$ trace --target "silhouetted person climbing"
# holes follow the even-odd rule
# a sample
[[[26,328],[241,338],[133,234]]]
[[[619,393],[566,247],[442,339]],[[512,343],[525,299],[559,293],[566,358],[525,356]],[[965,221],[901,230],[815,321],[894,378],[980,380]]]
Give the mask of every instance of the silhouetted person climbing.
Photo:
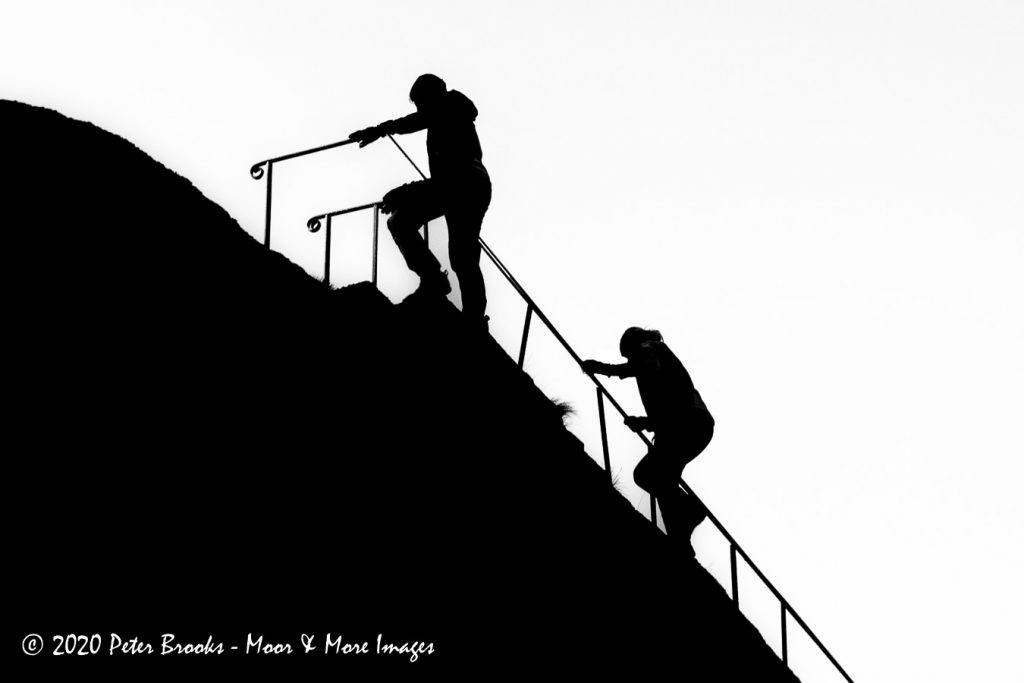
[[[417,109],[415,113],[352,133],[350,139],[359,140],[360,148],[388,134],[405,134],[427,129],[427,146],[431,178],[394,188],[383,197],[383,210],[391,215],[388,226],[408,266],[421,280],[416,296],[446,296],[451,290],[451,286],[437,259],[430,251],[417,230],[428,221],[445,216],[449,233],[449,257],[462,291],[463,312],[474,326],[487,329],[485,286],[479,263],[481,250],[479,239],[482,221],[491,200],[491,185],[488,173],[482,163],[482,153],[474,122],[478,113],[472,101],[460,92],[448,89],[443,79],[426,73],[415,80],[409,96]]]
[[[633,431],[654,431],[654,444],[647,455],[636,466],[633,475],[638,486],[655,496],[660,504],[666,530],[669,535],[689,535],[706,516],[704,508],[678,486],[683,468],[706,448],[713,435],[714,421],[684,366],[664,342],[659,331],[630,327],[621,337],[620,352],[627,360],[625,364],[614,365],[588,360],[583,362],[583,369],[590,373],[622,378],[636,377],[639,391],[647,413],[645,417],[627,417],[625,423]]]

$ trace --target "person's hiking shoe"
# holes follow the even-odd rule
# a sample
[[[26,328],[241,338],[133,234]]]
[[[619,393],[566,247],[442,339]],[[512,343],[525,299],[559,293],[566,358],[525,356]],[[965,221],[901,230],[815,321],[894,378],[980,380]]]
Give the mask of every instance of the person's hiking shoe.
[[[669,539],[672,544],[671,554],[675,560],[683,562],[689,562],[696,560],[696,552],[688,538],[681,539],[677,537],[669,536]]]
[[[439,271],[435,274],[421,277],[421,281],[419,287],[407,298],[414,299],[444,298],[453,290],[447,276],[447,271]]]
[[[467,319],[467,325],[470,331],[474,333],[478,333],[484,335],[489,334],[489,316],[483,315],[485,316],[471,318]]]

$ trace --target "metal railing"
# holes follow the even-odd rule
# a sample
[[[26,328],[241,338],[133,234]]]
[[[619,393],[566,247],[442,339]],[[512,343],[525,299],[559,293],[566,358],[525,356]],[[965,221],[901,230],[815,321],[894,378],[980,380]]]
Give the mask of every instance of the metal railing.
[[[260,161],[252,165],[250,169],[250,174],[253,179],[259,180],[266,176],[266,202],[265,217],[264,246],[270,247],[271,237],[272,193],[273,171],[274,165],[281,162],[349,145],[359,141],[351,139],[344,140]],[[392,136],[387,136],[401,152],[421,177],[427,178],[419,168]],[[372,205],[367,205],[333,213],[336,217],[342,213],[357,211],[361,208],[367,208]],[[314,228],[310,226],[311,232],[317,232]],[[319,218],[325,218],[329,214],[324,214]],[[424,238],[428,238],[426,232]],[[329,279],[325,275],[325,280]]]
[[[611,482],[612,474],[605,414],[605,401],[611,404],[624,420],[629,415],[595,375],[585,370],[582,359],[500,258],[481,237],[480,242],[483,251],[527,305],[517,363],[521,369],[524,365],[533,316],[539,318],[567,353],[595,385],[599,419],[604,468]],[[678,485],[707,512],[708,519],[729,544],[731,589],[731,597],[739,610],[738,557],[743,560],[779,602],[781,643],[780,656],[784,664],[789,665],[788,622],[790,618],[796,622],[848,683],[853,683],[852,679],[830,652],[774,585],[757,566],[732,535],[682,478]],[[325,282],[330,286],[330,246],[332,217],[373,209],[372,282],[377,285],[380,202],[374,202],[314,216],[307,221],[307,230],[315,233],[325,223]],[[251,167],[250,175],[257,180],[263,177],[263,166],[267,167],[267,206],[265,243],[269,248],[272,168],[274,163],[346,145],[355,141],[347,140],[259,162]],[[389,135],[390,139],[423,179],[427,178],[401,146]],[[657,509],[655,497],[651,495],[651,523],[657,524]],[[635,432],[639,439],[649,448],[654,444],[643,434]],[[423,235],[427,237],[427,225]]]
[[[330,281],[332,218],[373,208],[373,223],[371,277],[371,283],[377,286],[379,225],[379,216],[381,203],[375,202],[312,217],[307,222],[307,227],[310,232],[318,232],[322,223],[326,223],[325,236],[324,281],[329,287]]]
[[[266,190],[266,211],[264,241],[265,246],[270,247],[271,231],[272,187],[274,164],[281,162],[352,144],[358,141],[349,139],[261,161],[251,165],[250,174],[253,179],[258,180],[263,178],[265,173],[267,179]]]

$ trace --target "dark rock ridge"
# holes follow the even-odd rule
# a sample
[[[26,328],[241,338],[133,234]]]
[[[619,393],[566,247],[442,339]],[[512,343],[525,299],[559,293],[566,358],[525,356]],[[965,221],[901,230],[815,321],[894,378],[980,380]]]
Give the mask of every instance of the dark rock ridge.
[[[605,475],[562,424],[560,413],[494,342],[465,331],[453,306],[393,305],[367,283],[332,292],[283,257],[264,248],[194,187],[118,136],[47,110],[5,101],[0,104],[4,157],[5,389],[9,504],[7,546],[10,646],[26,668],[115,666],[196,668],[196,672],[309,668],[414,674],[448,668],[480,680],[501,671],[592,672],[622,665],[634,674],[658,669],[684,680],[794,680],[703,569],[674,557],[667,541],[609,486]],[[245,645],[247,632],[300,648],[300,635],[329,632],[349,642],[432,642],[436,651],[412,663],[409,656],[127,657],[31,658],[20,655],[21,638],[28,633],[118,634],[159,643],[164,632],[192,641]]]

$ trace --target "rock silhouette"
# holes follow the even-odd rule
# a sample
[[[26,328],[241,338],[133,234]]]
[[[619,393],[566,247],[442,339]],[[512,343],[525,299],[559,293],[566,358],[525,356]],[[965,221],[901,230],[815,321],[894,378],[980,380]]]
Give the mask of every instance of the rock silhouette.
[[[180,634],[196,640],[244,638],[248,632],[298,645],[300,633],[341,633],[346,640],[432,641],[436,653],[411,663],[408,657],[270,657],[133,660],[132,667],[184,667],[231,673],[247,666],[270,672],[316,667],[342,672],[535,671],[589,672],[654,665],[688,680],[795,680],[714,581],[693,562],[680,561],[665,538],[610,487],[605,474],[561,423],[561,412],[494,342],[466,329],[461,315],[448,303],[393,305],[367,283],[332,291],[281,256],[267,250],[193,186],[117,136],[46,109],[0,101],[4,143],[5,302],[7,438],[12,496],[6,547],[15,587],[8,642],[19,645],[25,633]],[[20,658],[29,671],[121,664],[121,659]]]

